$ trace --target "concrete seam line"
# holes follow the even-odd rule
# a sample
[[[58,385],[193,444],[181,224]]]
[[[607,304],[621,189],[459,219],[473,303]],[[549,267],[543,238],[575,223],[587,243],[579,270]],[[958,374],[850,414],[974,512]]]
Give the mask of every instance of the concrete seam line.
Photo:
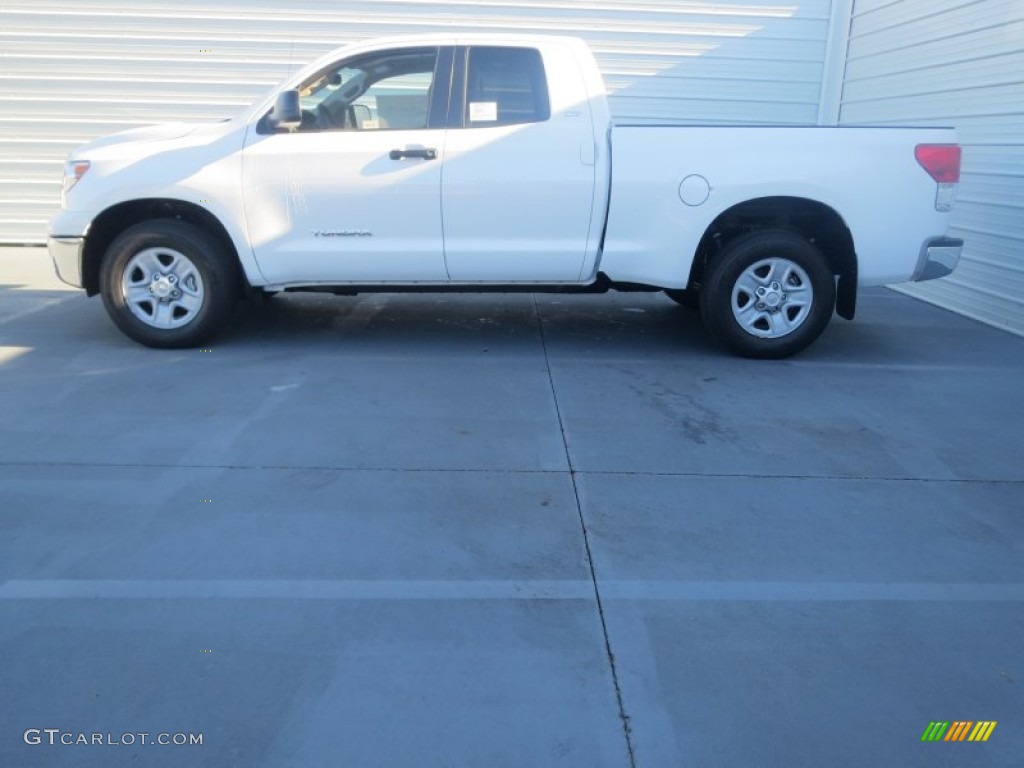
[[[0,461],[0,468],[53,468],[195,470],[258,471],[306,471],[352,473],[431,473],[521,475],[564,475],[604,477],[653,477],[699,479],[800,480],[838,482],[869,482],[980,485],[1024,485],[1024,479],[1004,478],[939,478],[896,476],[790,474],[652,471],[635,470],[531,469],[481,468],[329,466],[325,465],[247,465],[225,464],[174,464],[118,462],[30,461]]]
[[[593,579],[551,580],[328,580],[246,579],[144,580],[93,579],[13,579],[0,582],[0,600],[95,599],[99,600],[206,599],[389,600],[432,600],[436,601],[517,600],[595,601]],[[601,601],[754,602],[797,602],[818,603],[841,602],[1024,602],[1024,583],[828,582],[614,580],[601,582]]]
[[[576,474],[566,436],[564,423],[553,377],[542,318],[536,294],[532,295],[546,370],[568,468],[587,560],[590,571],[593,593],[596,604],[610,670],[630,768],[636,768],[636,762],[634,748],[632,741],[630,717],[626,711],[616,663],[608,632],[607,623],[587,528],[582,509]]]

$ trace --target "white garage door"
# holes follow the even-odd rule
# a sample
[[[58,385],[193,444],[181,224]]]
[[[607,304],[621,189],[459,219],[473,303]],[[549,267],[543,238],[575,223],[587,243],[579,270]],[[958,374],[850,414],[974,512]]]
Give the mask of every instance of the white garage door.
[[[854,7],[840,121],[845,124],[954,125],[965,148],[963,174],[954,220],[956,234],[966,240],[966,254],[957,271],[947,279],[906,288],[906,292],[1013,331],[1024,334],[1024,3],[1019,0],[857,0]]]
[[[677,0],[376,0],[343,3],[337,0],[167,0],[157,3],[123,0],[33,0],[0,3],[0,242],[41,242],[46,220],[58,205],[62,157],[75,145],[102,134],[163,120],[216,120],[235,113],[300,64],[343,43],[374,36],[443,30],[512,31],[579,35],[592,43],[612,92],[616,119],[632,122],[688,121],[814,123],[817,115],[831,0],[732,0],[718,4]]]

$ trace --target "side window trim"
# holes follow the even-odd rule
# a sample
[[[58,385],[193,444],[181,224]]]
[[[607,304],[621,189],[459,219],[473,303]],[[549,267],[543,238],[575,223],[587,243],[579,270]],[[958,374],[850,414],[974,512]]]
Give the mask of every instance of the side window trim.
[[[455,50],[451,92],[447,120],[447,127],[452,129],[465,127],[464,122],[466,107],[466,97],[468,85],[468,66],[469,46],[458,46]]]
[[[435,71],[431,89],[431,97],[428,114],[427,129],[442,129],[448,127],[452,96],[454,90],[453,61],[455,57],[455,50],[453,46],[440,46],[435,67]]]

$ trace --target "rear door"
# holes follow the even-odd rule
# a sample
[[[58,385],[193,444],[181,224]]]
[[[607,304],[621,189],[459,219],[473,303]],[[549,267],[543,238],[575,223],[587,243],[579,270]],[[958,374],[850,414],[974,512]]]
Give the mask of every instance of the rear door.
[[[586,91],[575,59],[530,47],[475,45],[456,48],[451,112],[442,173],[442,206],[446,265],[451,280],[479,282],[572,282],[580,280],[590,232],[595,186],[595,146],[592,119],[585,99],[576,100]],[[557,82],[549,77],[548,68],[558,72]]]

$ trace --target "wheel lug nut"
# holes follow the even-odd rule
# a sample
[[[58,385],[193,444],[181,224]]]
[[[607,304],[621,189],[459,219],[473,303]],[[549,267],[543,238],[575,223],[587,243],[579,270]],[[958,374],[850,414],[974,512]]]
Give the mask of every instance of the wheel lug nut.
[[[168,278],[169,282],[174,283],[175,283],[177,279],[175,275],[174,276],[173,274],[168,276]]]

